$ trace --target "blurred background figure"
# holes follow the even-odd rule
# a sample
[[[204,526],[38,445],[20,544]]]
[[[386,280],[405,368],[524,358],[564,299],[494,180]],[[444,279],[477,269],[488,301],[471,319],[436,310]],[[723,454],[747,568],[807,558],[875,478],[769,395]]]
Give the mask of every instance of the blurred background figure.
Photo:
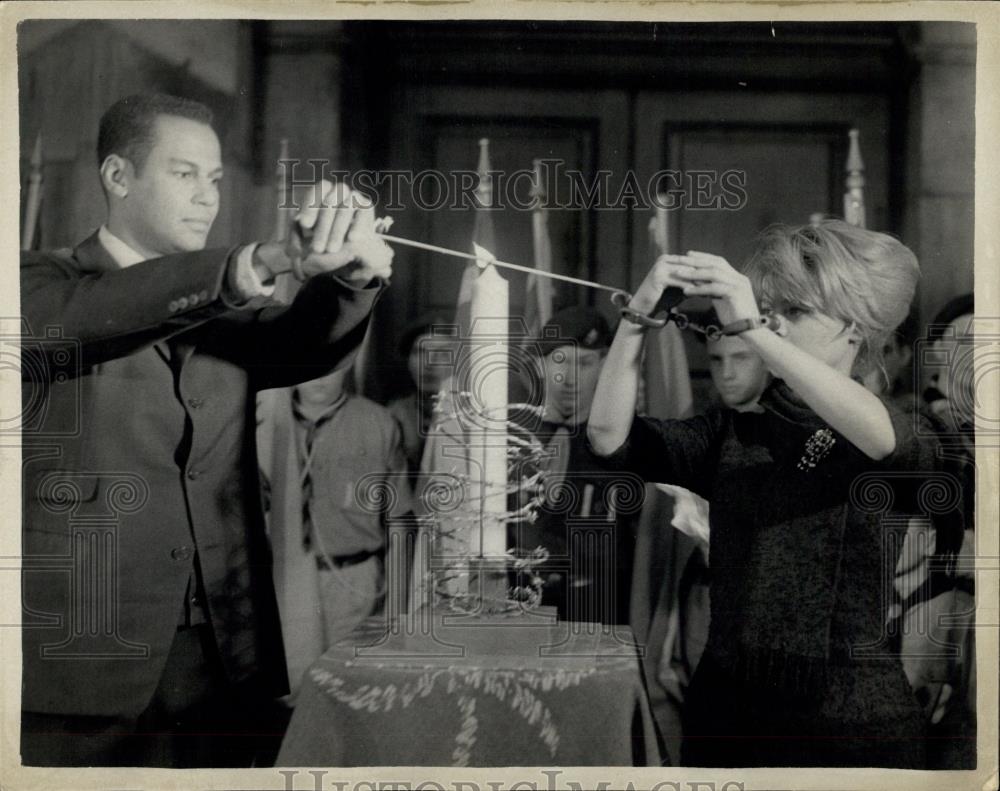
[[[741,411],[755,407],[760,395],[770,381],[770,374],[760,357],[739,336],[723,336],[716,340],[706,340],[709,360],[709,370],[713,384],[718,395],[725,407]]]
[[[932,319],[927,329],[924,360],[921,367],[922,399],[931,412],[946,425],[971,437],[972,433],[972,406],[974,402],[973,368],[968,354],[973,340],[971,326],[974,313],[974,296],[970,293],[961,295],[947,302]]]
[[[293,403],[302,488],[302,541],[315,557],[324,651],[350,634],[365,618],[378,612],[384,598],[386,582],[384,572],[388,519],[403,519],[413,510],[399,427],[386,408],[344,389],[350,369],[342,369],[297,386]],[[380,511],[374,504],[382,502],[374,493],[383,485],[391,492]]]
[[[883,363],[881,368],[872,368],[863,377],[863,382],[869,390],[879,395],[886,395],[897,400],[901,407],[914,408],[913,348],[919,333],[919,323],[915,313],[911,311],[906,320],[892,333],[888,336],[882,350]]]
[[[406,361],[413,388],[411,392],[389,402],[388,409],[400,426],[402,443],[409,471],[413,476],[419,471],[428,429],[431,422],[435,396],[452,374],[454,367],[454,339],[446,331],[455,322],[442,311],[427,312],[403,331],[399,344],[399,353]]]
[[[927,716],[931,737],[928,742],[928,769],[973,768],[976,764],[976,703],[974,625],[975,589],[974,581],[975,541],[974,378],[973,295],[967,293],[947,302],[930,323],[917,360],[916,380],[923,384],[918,406],[930,417],[941,442],[942,470],[961,486],[961,501],[949,511],[911,519],[898,565],[894,585],[898,600],[890,613],[890,633],[897,639],[905,672]]]

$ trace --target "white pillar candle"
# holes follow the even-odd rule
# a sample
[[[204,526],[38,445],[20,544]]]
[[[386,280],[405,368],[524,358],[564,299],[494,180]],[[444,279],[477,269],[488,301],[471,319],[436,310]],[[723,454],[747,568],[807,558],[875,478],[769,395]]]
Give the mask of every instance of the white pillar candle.
[[[494,558],[504,555],[507,549],[506,522],[500,517],[507,509],[507,439],[509,284],[491,264],[482,269],[473,286],[471,305],[470,337],[471,355],[468,382],[474,404],[486,414],[486,419],[477,421],[469,433],[470,456],[472,461],[470,472],[470,496],[480,509],[480,556]]]

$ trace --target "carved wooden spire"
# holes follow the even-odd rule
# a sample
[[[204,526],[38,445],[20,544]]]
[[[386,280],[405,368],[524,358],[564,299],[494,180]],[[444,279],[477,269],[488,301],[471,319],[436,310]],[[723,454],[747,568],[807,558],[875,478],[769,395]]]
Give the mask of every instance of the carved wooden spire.
[[[844,219],[849,223],[861,228],[866,228],[864,196],[865,179],[864,174],[864,164],[860,153],[859,136],[859,129],[850,129],[849,134],[849,149],[846,167],[847,176],[845,184],[846,188],[844,199]]]

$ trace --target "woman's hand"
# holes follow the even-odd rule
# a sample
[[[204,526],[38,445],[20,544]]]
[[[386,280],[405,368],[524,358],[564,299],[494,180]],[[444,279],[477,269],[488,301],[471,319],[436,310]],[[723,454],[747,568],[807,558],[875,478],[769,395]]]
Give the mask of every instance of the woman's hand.
[[[668,268],[670,280],[679,281],[686,296],[702,296],[710,298],[720,321],[724,325],[743,319],[755,319],[761,314],[749,280],[746,276],[735,270],[723,257],[690,250],[686,255],[662,255],[654,267],[662,266]]]
[[[676,256],[661,255],[653,264],[639,288],[629,303],[629,307],[642,313],[648,314],[652,312],[659,301],[664,291],[669,287],[682,288],[688,284],[685,280],[680,279],[677,275],[684,267],[679,266],[671,261]]]

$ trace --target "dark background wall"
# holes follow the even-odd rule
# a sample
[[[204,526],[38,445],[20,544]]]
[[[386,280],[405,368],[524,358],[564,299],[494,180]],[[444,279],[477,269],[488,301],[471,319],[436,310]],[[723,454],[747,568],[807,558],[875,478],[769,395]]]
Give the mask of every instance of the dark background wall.
[[[949,297],[972,289],[975,27],[956,23],[844,24],[645,24],[504,22],[140,21],[24,22],[19,30],[22,173],[37,133],[43,136],[45,183],[40,242],[45,247],[72,245],[104,219],[94,160],[97,118],[114,99],[134,90],[164,90],[198,98],[214,107],[226,151],[227,184],[212,241],[220,243],[265,237],[276,225],[274,170],[282,138],[294,159],[325,158],[337,169],[475,169],[480,137],[490,138],[493,168],[511,172],[539,157],[559,158],[589,177],[610,170],[614,186],[631,171],[642,185],[658,169],[744,171],[748,201],[739,211],[678,210],[670,213],[671,248],[712,250],[737,261],[746,254],[755,231],[772,221],[805,222],[814,211],[840,215],[848,128],[859,128],[866,166],[868,226],[897,234],[918,253],[925,273],[917,307],[924,321]],[[550,213],[556,271],[627,287],[636,286],[651,261],[647,229],[652,210],[610,211],[580,206]],[[461,268],[450,261],[400,248],[392,287],[380,305],[370,386],[375,396],[386,398],[405,380],[394,349],[401,327],[427,309],[453,306]],[[399,234],[467,249],[474,219],[469,211],[422,211],[411,202],[392,214]],[[531,262],[530,216],[525,212],[495,212],[499,257]],[[556,304],[590,301],[613,314],[602,294],[559,286]],[[512,307],[523,306],[523,279],[511,276]]]

